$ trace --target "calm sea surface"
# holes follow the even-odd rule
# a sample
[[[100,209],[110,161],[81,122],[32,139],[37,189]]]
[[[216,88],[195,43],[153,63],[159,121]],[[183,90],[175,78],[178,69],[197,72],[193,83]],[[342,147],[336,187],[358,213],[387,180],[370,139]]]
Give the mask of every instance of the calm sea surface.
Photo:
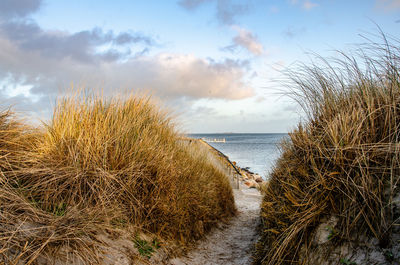
[[[265,178],[270,170],[275,161],[279,156],[279,152],[277,146],[287,134],[190,134],[187,136],[194,138],[207,138],[212,139],[216,138],[220,139],[223,138],[227,141],[224,143],[209,142],[209,144],[227,155],[231,161],[236,161],[240,167],[248,167],[250,171],[259,174]]]

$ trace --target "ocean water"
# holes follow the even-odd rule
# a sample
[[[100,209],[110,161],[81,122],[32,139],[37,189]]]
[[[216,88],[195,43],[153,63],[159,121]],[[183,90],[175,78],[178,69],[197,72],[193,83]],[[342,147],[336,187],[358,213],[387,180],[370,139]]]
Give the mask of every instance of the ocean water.
[[[198,138],[219,139],[223,138],[227,141],[225,143],[215,142],[207,142],[212,146],[228,156],[231,161],[235,161],[242,168],[248,167],[250,171],[259,174],[265,178],[267,178],[272,166],[280,155],[278,145],[283,139],[289,135],[285,134],[278,134],[274,133],[262,134],[255,133],[247,134],[238,134],[190,134],[187,136],[194,138]]]

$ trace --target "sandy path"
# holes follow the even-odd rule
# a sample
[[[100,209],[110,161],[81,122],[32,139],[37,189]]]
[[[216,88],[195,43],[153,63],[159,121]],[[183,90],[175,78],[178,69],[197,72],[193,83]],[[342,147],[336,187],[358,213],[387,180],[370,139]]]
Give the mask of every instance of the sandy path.
[[[253,245],[257,239],[257,233],[256,229],[259,222],[259,215],[261,196],[259,192],[255,189],[249,189],[246,187],[242,187],[242,190],[234,190],[235,199],[238,210],[238,215],[232,219],[230,223],[224,226],[220,229],[216,229],[209,234],[204,240],[200,241],[198,246],[185,257],[178,258],[171,260],[169,264],[174,265],[243,265],[251,264],[251,252]]]

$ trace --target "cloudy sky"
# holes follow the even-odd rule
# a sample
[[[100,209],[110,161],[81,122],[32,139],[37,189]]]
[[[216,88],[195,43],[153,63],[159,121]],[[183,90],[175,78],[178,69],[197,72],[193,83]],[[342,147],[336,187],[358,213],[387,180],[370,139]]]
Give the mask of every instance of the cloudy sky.
[[[117,0],[0,0],[0,105],[2,109],[9,106],[34,120],[50,118],[56,97],[71,87],[85,87],[103,90],[106,95],[118,94],[124,91],[137,91],[147,93],[158,99],[176,115],[182,130],[189,133],[214,132],[288,132],[298,123],[300,115],[298,107],[289,99],[279,94],[282,84],[274,80],[280,79],[280,71],[297,62],[307,62],[310,51],[326,56],[332,56],[335,49],[346,50],[363,41],[361,35],[377,32],[376,23],[388,34],[398,37],[400,32],[400,0],[241,0],[151,0],[147,1]]]

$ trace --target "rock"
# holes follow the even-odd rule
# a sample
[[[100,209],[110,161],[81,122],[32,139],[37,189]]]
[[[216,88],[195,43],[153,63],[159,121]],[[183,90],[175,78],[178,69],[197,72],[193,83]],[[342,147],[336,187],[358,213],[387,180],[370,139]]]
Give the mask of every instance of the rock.
[[[252,183],[250,180],[246,180],[245,182],[244,180],[244,184],[249,187],[253,184]]]
[[[263,181],[264,180],[260,177],[256,177],[258,178],[255,178],[255,181],[258,183],[262,183]]]
[[[246,180],[244,183],[247,187],[252,188],[257,188],[259,186],[258,183],[253,180]]]

